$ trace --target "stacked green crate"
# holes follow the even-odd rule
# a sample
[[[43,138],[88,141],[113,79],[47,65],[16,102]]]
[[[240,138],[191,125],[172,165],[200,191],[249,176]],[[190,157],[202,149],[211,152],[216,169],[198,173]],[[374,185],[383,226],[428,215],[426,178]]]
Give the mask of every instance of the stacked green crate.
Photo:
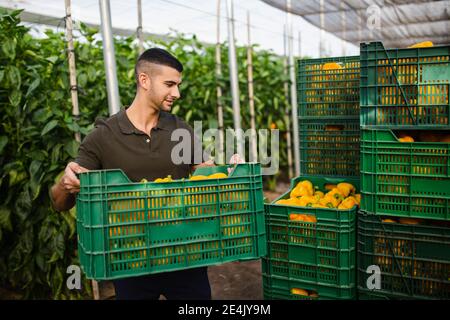
[[[350,176],[355,177],[359,176],[359,72],[359,56],[298,60],[298,92],[300,165],[302,174],[325,176]]]
[[[358,277],[359,291],[364,298],[440,298],[447,299],[450,288],[450,264],[448,260],[450,229],[447,223],[450,219],[450,106],[449,97],[450,75],[450,46],[422,48],[394,49],[385,49],[381,42],[361,43],[361,188],[362,198],[358,232]],[[367,279],[371,276],[365,271],[372,265],[380,266],[382,288],[371,291],[367,290]],[[426,226],[435,225],[434,230]]]
[[[266,231],[268,243],[267,257],[263,258],[263,279],[264,295],[266,299],[351,299],[355,297],[356,291],[356,224],[357,206],[346,210],[331,208],[324,208],[289,206],[277,204],[277,200],[290,198],[290,190],[266,207]],[[352,178],[328,178],[313,176],[301,176],[292,180],[291,189],[301,180],[308,180],[320,190],[325,190],[326,185],[339,183],[344,181],[353,184],[359,191],[359,180]],[[308,292],[308,296],[301,294],[302,290]],[[301,215],[306,218],[300,220]]]
[[[339,210],[335,208],[315,208],[275,204],[278,200],[290,198],[289,191],[270,204],[265,205],[268,245],[268,256],[263,259],[263,279],[264,295],[266,299],[353,299],[356,294],[356,222],[357,206],[347,210]],[[302,175],[291,180],[291,189],[299,182],[307,179],[326,194],[325,184],[337,184],[341,182],[350,182],[359,189],[359,56],[298,60],[298,104],[299,116],[298,120],[299,134],[300,166]],[[292,219],[292,215],[305,216],[306,220]]]

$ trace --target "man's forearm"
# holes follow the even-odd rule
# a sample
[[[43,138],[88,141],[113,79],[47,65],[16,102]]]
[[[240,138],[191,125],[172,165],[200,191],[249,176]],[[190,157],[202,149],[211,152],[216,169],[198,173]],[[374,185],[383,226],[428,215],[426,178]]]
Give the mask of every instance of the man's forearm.
[[[53,208],[57,211],[64,211],[69,210],[75,205],[76,199],[75,195],[67,192],[67,191],[63,189],[59,183],[54,185],[51,189],[51,195]]]

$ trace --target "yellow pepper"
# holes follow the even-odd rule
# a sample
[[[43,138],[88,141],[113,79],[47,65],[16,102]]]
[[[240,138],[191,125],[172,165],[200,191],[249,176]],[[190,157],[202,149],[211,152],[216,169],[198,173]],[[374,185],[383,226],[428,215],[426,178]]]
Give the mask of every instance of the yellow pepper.
[[[335,188],[334,188],[325,195],[325,197],[331,197],[336,199],[339,200],[339,204],[345,197],[339,189]]]
[[[342,69],[342,66],[337,63],[333,62],[328,62],[330,63],[326,63],[322,65],[322,70],[335,70]]]
[[[326,184],[325,186],[325,190],[331,191],[332,189],[337,188],[337,185],[333,184]]]
[[[197,176],[192,176],[189,180],[193,181],[200,180],[204,180],[208,179],[208,177],[203,175],[195,175]]]
[[[344,197],[348,197],[350,194],[354,194],[356,191],[356,189],[352,184],[344,182],[343,183],[339,183],[337,186],[337,188],[341,193]]]
[[[314,194],[314,196],[319,196],[319,199],[323,198],[325,196],[323,192],[321,191],[316,191]]]
[[[356,200],[358,204],[359,205],[360,205],[361,199],[361,194],[355,194],[354,197]]]
[[[409,136],[405,136],[403,137],[402,137],[398,139],[400,143],[401,142],[416,142],[413,140],[415,139]]]
[[[320,199],[319,204],[320,204],[328,208],[336,208],[340,203],[342,201],[330,195],[326,195],[324,198]]]
[[[303,216],[303,221],[308,222],[317,223],[317,218],[315,216],[311,215],[303,215],[304,217]]]
[[[314,192],[313,186],[311,182],[306,180],[299,182],[291,192],[290,194],[291,198],[297,197],[308,196],[312,196]]]
[[[318,203],[314,204],[311,206],[314,208],[330,208],[322,204]]]
[[[308,296],[308,292],[306,290],[297,288],[292,288],[291,290],[291,294],[299,295],[304,296]]]
[[[338,207],[338,209],[344,209],[344,210],[353,208],[355,205],[359,205],[358,204],[355,198],[351,196],[342,201],[342,202]]]
[[[409,48],[418,48],[433,47],[433,42],[429,41],[425,41],[423,42],[417,43],[408,47]]]
[[[212,174],[207,177],[210,179],[215,179],[228,178],[228,176],[224,173],[214,173],[216,174]]]
[[[168,176],[165,178],[158,178],[153,181],[157,183],[167,182],[171,182],[172,180],[172,178],[170,174],[169,176]]]
[[[297,205],[305,207],[312,206],[312,204],[317,203],[319,199],[313,196],[304,196],[300,198],[298,198]]]
[[[282,205],[288,205],[290,204],[289,199],[281,199],[277,201],[276,200],[275,204]]]

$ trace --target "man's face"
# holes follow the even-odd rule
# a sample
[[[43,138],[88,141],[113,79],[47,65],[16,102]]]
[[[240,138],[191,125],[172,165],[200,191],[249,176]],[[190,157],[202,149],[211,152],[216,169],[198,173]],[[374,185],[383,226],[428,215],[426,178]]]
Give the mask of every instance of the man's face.
[[[160,110],[170,112],[175,101],[180,98],[179,86],[181,83],[181,73],[175,69],[167,66],[157,65],[152,68],[151,74],[144,83],[143,87],[146,89],[151,105],[158,107]]]

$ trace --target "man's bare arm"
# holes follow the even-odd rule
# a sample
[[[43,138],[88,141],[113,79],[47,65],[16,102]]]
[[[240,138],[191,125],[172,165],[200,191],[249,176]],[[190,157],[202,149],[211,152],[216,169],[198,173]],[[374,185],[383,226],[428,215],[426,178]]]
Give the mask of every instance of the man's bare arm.
[[[80,189],[80,183],[76,176],[76,174],[89,171],[87,169],[80,166],[74,162],[70,162],[66,167],[65,172],[59,182],[54,185],[51,189],[51,197],[53,208],[57,211],[64,211],[69,210],[75,205],[76,195]]]

